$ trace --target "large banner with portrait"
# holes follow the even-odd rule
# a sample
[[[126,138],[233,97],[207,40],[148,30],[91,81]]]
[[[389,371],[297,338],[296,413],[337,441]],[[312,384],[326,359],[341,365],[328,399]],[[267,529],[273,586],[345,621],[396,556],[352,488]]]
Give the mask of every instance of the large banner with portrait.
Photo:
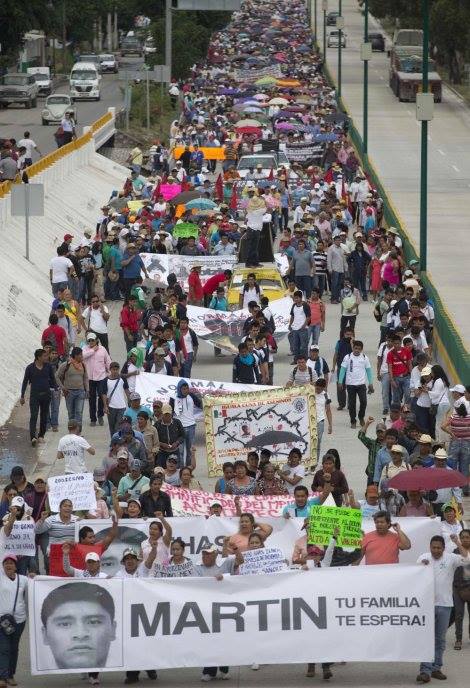
[[[203,285],[212,275],[223,273],[225,270],[233,268],[237,262],[237,256],[187,256],[174,254],[162,254],[142,253],[140,255],[151,279],[155,281],[159,287],[166,287],[168,275],[171,273],[175,274],[178,282],[187,292],[188,288],[188,279],[191,269],[194,264],[199,264],[202,266],[200,274],[200,278]]]
[[[200,338],[228,353],[238,354],[238,345],[241,341],[243,336],[243,326],[250,314],[247,310],[221,311],[190,305],[187,309],[187,315],[190,322],[190,326]],[[279,341],[287,334],[290,317],[290,311],[292,307],[292,300],[289,296],[284,298],[271,301],[269,305],[275,324],[274,338]]]
[[[323,569],[237,576],[186,578],[107,580],[100,579],[68,580],[41,576],[29,581],[31,671],[33,675],[191,667],[209,666],[322,662],[412,662],[432,660],[434,653],[434,579],[431,567],[418,566],[400,567],[385,566],[348,567],[346,588],[343,584],[345,571],[340,569]]]
[[[264,447],[272,452],[272,461],[279,463],[285,462],[292,448],[299,449],[306,466],[315,466],[317,458],[317,433],[315,391],[312,385],[286,389],[278,388],[256,392],[248,392],[222,397],[204,396],[204,413],[207,457],[209,476],[221,475],[222,464],[227,461],[245,460],[248,450],[260,451]]]

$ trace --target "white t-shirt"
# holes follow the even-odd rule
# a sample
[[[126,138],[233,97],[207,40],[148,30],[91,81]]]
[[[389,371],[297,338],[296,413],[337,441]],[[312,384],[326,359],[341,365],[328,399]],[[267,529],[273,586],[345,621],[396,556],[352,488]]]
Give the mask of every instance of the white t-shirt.
[[[108,405],[110,408],[121,409],[125,409],[127,406],[127,397],[125,393],[125,389],[128,389],[128,385],[127,380],[123,380],[122,378],[114,379],[107,378],[107,387]],[[112,392],[111,400],[109,398]]]
[[[470,564],[470,558],[465,558],[460,555],[446,552],[437,560],[433,558],[430,552],[426,552],[418,558],[417,563],[422,563],[423,560],[427,560],[433,569],[435,585],[435,606],[453,607],[453,582],[455,569],[461,566]]]
[[[28,158],[32,158],[32,153],[36,148],[36,144],[32,139],[28,138],[26,139],[22,139],[17,142],[17,147],[18,149],[22,147],[26,148],[26,157]]]
[[[131,376],[127,378],[127,380],[129,388],[129,393],[131,393],[135,392],[136,384],[136,375],[131,375]],[[128,365],[128,374],[133,373],[139,370],[134,364],[130,362]]]
[[[190,332],[188,331],[186,334],[182,335],[182,339],[183,338],[186,351],[188,354],[193,352],[194,351]]]
[[[51,259],[50,264],[50,268],[52,271],[52,283],[54,284],[68,281],[68,272],[69,268],[73,268],[73,264],[71,260],[65,256],[58,256]]]
[[[179,419],[183,426],[184,427],[188,427],[194,425],[196,421],[195,422],[194,414],[195,406],[192,398],[189,394],[182,398],[175,398],[174,409],[174,413],[177,419]]]
[[[371,368],[369,359],[365,354],[361,353],[357,356],[351,353],[346,356],[343,360],[341,367],[345,368],[346,372],[344,380],[344,384],[356,386],[368,384],[368,380],[366,370]]]
[[[261,290],[258,286],[258,290],[256,287],[246,289],[246,291],[243,286],[240,291],[243,297],[243,301],[242,308],[247,310],[249,301],[254,301],[260,305],[260,298],[262,294]]]
[[[393,347],[388,348],[386,342],[382,342],[379,347],[377,357],[382,359],[381,367],[379,372],[382,374],[388,373],[387,354],[391,351]]]
[[[301,303],[300,305],[293,305],[292,309],[293,321],[291,326],[292,330],[298,330],[302,329],[305,325],[306,318],[306,314],[304,308],[305,304]]]
[[[59,439],[58,450],[63,453],[65,464],[65,472],[66,474],[87,472],[87,467],[85,461],[85,451],[91,446],[85,438],[75,434],[68,434]]]
[[[282,468],[283,473],[289,471],[288,476],[289,478],[293,478],[298,475],[302,479],[305,477],[305,467],[301,464],[294,467],[285,464]],[[289,493],[290,494],[294,494],[295,487],[301,484],[302,480],[301,480],[295,485],[289,484],[291,483],[286,482],[285,485]]]
[[[87,329],[93,330],[94,332],[102,334],[107,334],[108,331],[107,326],[107,322],[102,315],[101,308],[97,308],[95,309],[89,306],[83,311],[83,318]],[[105,313],[109,315],[109,311],[107,307],[103,305],[102,307]]]
[[[149,570],[143,561],[137,568],[133,574],[129,573],[125,570],[124,566],[121,567],[113,577],[117,579],[140,578],[145,578],[149,576]]]
[[[325,391],[320,392],[315,395],[316,407],[316,415],[317,423],[319,423],[324,420],[325,420],[326,416],[326,405],[330,403],[330,400]]]

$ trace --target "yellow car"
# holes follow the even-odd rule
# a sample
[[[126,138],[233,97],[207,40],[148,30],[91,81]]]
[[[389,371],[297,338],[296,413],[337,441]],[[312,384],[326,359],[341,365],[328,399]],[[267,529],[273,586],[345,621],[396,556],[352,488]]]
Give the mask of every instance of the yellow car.
[[[241,287],[246,283],[248,274],[255,273],[257,283],[261,290],[261,294],[268,297],[270,302],[284,297],[286,288],[283,280],[276,266],[274,265],[269,267],[249,268],[239,266],[234,268],[233,273],[228,289],[227,297],[230,311],[240,309],[240,303]]]

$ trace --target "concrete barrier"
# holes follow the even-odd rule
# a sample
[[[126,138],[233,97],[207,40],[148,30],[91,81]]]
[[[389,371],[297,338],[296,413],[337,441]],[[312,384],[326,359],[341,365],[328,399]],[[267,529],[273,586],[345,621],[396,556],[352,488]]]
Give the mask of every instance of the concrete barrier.
[[[45,187],[45,216],[30,218],[30,261],[25,260],[25,227],[23,217],[11,217],[9,183],[0,184],[0,238],[1,242],[0,263],[0,339],[2,355],[0,359],[0,377],[2,384],[0,407],[0,424],[5,423],[20,395],[20,388],[25,366],[33,360],[33,351],[40,346],[41,331],[46,327],[52,298],[49,280],[49,264],[66,232],[72,234],[78,243],[85,229],[94,230],[102,206],[113,190],[121,188],[128,170],[96,153],[95,146],[101,126],[42,159],[30,168],[31,182],[43,182]],[[109,126],[109,112],[103,126]]]

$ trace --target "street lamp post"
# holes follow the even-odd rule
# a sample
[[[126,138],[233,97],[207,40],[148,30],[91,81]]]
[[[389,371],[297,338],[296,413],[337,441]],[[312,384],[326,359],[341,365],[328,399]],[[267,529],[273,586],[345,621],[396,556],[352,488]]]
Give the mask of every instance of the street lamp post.
[[[428,203],[427,197],[428,177],[428,121],[432,120],[434,101],[432,93],[429,93],[429,81],[428,77],[429,69],[429,5],[428,0],[421,0],[421,5],[423,21],[423,46],[422,69],[422,94],[417,94],[417,118],[421,123],[421,163],[420,170],[421,174],[420,179],[420,268],[423,272],[427,270],[427,225]]]
[[[338,34],[338,88],[337,90],[338,98],[341,98],[342,88],[342,41],[344,24],[344,20],[342,16],[342,0],[339,0],[339,15],[337,20]]]
[[[323,60],[325,64],[326,62],[326,17],[328,10],[328,0],[322,0],[323,22]]]
[[[369,56],[371,53],[368,37],[368,0],[365,0],[364,5],[364,53],[362,57],[363,61],[363,158],[365,163],[367,161],[368,151],[368,62],[370,58]]]

